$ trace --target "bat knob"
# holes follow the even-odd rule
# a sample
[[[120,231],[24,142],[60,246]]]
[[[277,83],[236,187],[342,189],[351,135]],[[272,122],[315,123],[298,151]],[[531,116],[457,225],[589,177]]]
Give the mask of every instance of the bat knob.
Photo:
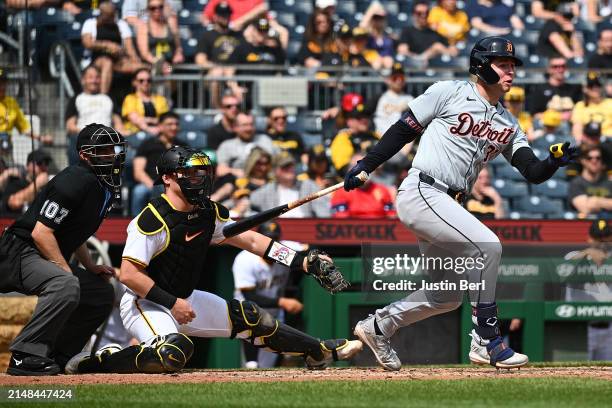
[[[362,171],[362,172],[355,176],[356,177],[362,181],[364,183],[369,179],[369,175],[364,171]]]

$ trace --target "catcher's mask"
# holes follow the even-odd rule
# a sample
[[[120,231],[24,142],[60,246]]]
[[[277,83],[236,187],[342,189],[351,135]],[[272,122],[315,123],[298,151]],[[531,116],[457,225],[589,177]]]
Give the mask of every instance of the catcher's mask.
[[[205,154],[190,148],[177,146],[173,146],[162,155],[159,160],[156,167],[158,176],[154,184],[163,184],[162,175],[167,174],[175,174],[177,182],[183,194],[189,203],[198,206],[204,207],[212,191],[214,173],[212,164],[210,158]]]
[[[86,126],[80,132],[77,138],[77,151],[82,157],[86,158],[88,163],[100,181],[108,187],[112,189],[117,190],[121,185],[121,177],[126,155],[126,145],[124,137],[112,127],[94,123]]]

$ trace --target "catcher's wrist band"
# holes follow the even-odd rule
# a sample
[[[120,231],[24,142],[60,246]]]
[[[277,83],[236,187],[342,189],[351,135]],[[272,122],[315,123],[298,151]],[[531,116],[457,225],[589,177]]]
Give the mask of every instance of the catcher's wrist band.
[[[303,269],[303,261],[305,256],[290,248],[284,245],[277,241],[271,240],[269,245],[264,254],[264,259],[270,260],[281,264],[290,267],[292,271],[296,268]]]
[[[149,300],[165,307],[170,310],[171,310],[175,303],[176,303],[177,297],[172,295],[161,288],[156,284],[155,284],[146,295],[145,299]]]

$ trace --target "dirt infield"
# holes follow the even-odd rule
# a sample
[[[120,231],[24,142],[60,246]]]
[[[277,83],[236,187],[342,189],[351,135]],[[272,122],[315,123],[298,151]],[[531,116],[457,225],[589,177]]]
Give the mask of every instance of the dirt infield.
[[[0,373],[0,386],[50,384],[69,385],[92,384],[139,384],[184,383],[239,382],[312,381],[333,380],[448,380],[501,377],[508,378],[568,377],[577,378],[594,378],[612,381],[612,367],[583,366],[579,367],[527,367],[520,370],[497,370],[487,367],[436,368],[422,367],[404,367],[400,372],[388,372],[378,368],[332,368],[322,371],[310,371],[302,369],[256,370],[218,370],[188,371],[177,374],[146,375],[142,374],[120,375],[109,374],[63,375],[51,377],[14,377]]]

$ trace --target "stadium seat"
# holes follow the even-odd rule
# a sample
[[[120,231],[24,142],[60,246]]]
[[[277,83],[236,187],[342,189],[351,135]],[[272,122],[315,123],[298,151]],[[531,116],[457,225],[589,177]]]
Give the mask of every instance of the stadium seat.
[[[135,134],[127,137],[126,136],[126,141],[129,147],[133,148],[131,149],[137,150],[138,148],[143,142],[151,137],[150,135],[144,132],[139,132]]]
[[[520,211],[530,213],[546,214],[561,213],[564,211],[564,206],[562,200],[557,200],[542,196],[532,196],[530,197],[525,197],[513,200],[514,208]]]
[[[296,0],[298,1],[294,1],[294,3],[291,9],[292,10],[297,13],[301,13],[309,15],[314,11],[314,8],[311,1],[304,1]]]
[[[62,25],[62,32],[61,34],[64,39],[69,41],[73,40],[77,40],[81,43],[81,34],[82,24],[76,20],[74,23]]]
[[[544,215],[543,214],[535,213],[514,211],[510,212],[509,217],[511,219],[543,219]]]
[[[288,44],[287,51],[287,56],[289,60],[293,62],[297,62],[296,59],[299,52],[301,48],[301,41],[294,40],[290,40]]]
[[[183,0],[182,5],[183,9],[186,9],[193,12],[202,12],[207,2],[207,0]]]
[[[69,13],[65,11],[59,9],[53,8],[43,8],[35,11],[33,15],[34,17],[34,23],[36,26],[55,25],[70,23],[74,22],[74,17]]]
[[[191,147],[195,149],[203,149],[207,147],[207,134],[203,132],[199,131],[188,131],[186,132],[181,132],[178,137],[178,141],[179,140],[187,144]]]
[[[511,180],[520,181],[524,181],[523,177],[517,169],[508,164],[504,166],[500,166],[495,168],[495,179]]]
[[[562,180],[551,179],[543,183],[531,186],[532,194],[540,196],[546,196],[552,198],[567,199],[568,195],[568,183]]]
[[[265,132],[267,128],[268,122],[268,120],[266,116],[261,116],[257,115],[256,117],[255,115],[255,127],[257,132],[260,133]]]
[[[527,30],[538,31],[543,27],[544,23],[544,21],[540,19],[535,18],[533,15],[527,15],[523,20],[525,27]]]
[[[178,22],[180,26],[186,26],[201,25],[200,12],[192,11],[186,9],[182,9],[178,15]]]
[[[502,197],[507,198],[514,198],[523,197],[528,195],[528,190],[527,183],[523,182],[515,181],[508,181],[501,179],[496,179],[492,184],[495,189]]]
[[[195,38],[183,39],[181,41],[182,46],[183,50],[183,54],[187,60],[192,60],[195,55],[197,51],[197,47],[198,43],[197,37],[193,37]]]
[[[321,134],[313,134],[305,133],[301,135],[306,149],[318,144],[323,144],[323,138]]]
[[[186,114],[180,116],[180,129],[183,131],[205,131],[210,127],[214,125],[214,116],[206,115],[200,115]]]
[[[355,2],[351,0],[343,0],[338,2],[336,7],[336,11],[339,15],[342,14],[355,15],[357,11],[357,8]]]
[[[293,121],[289,121],[288,126],[291,129],[301,133],[320,133],[322,130],[322,121],[319,116],[305,115],[300,115],[293,117]]]
[[[296,19],[294,14],[293,13],[283,12],[278,12],[276,18],[277,20],[282,26],[287,27],[294,27],[296,24]]]

